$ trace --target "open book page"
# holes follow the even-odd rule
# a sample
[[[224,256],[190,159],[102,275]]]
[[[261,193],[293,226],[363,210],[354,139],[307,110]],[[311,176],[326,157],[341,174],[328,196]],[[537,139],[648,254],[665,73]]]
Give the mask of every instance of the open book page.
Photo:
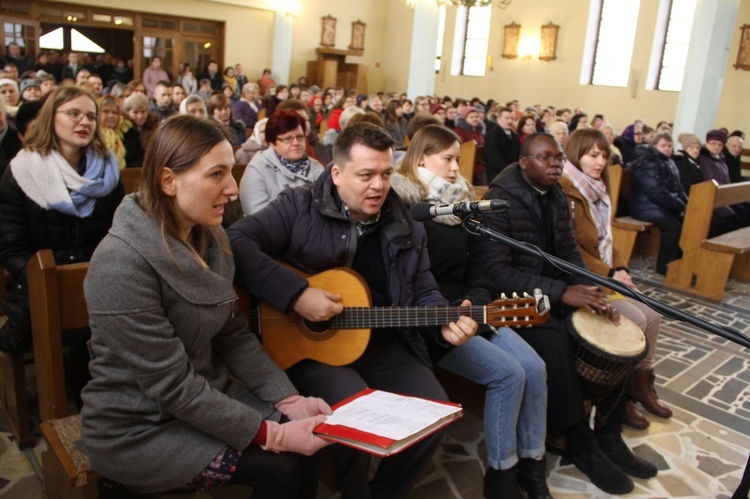
[[[461,412],[461,408],[418,398],[406,396],[375,390],[368,394],[357,398],[337,408],[332,415],[327,417],[325,424],[330,425],[341,425],[395,440],[400,440],[416,433],[450,414]]]

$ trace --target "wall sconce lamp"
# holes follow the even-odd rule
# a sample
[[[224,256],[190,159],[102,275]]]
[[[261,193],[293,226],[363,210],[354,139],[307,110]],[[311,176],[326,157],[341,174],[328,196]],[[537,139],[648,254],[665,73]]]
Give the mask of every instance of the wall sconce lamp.
[[[539,57],[541,44],[539,38],[532,35],[528,35],[521,38],[519,42],[518,49],[518,56],[526,59],[537,58]]]

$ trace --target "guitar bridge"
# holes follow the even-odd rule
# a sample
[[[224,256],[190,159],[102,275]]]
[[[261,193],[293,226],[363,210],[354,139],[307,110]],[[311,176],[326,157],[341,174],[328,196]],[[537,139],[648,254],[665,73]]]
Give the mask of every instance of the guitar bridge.
[[[548,313],[551,308],[548,296],[543,294],[540,288],[534,288],[534,298],[536,303],[536,307],[537,315],[542,316]]]

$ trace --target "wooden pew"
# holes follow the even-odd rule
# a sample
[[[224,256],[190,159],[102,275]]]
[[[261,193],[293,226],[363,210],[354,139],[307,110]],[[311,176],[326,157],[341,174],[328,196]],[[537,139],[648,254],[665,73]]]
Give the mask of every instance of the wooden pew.
[[[51,250],[42,250],[29,260],[27,269],[33,340],[41,421],[40,429],[48,447],[42,456],[45,490],[44,495],[48,498],[94,498],[98,497],[97,484],[99,477],[90,467],[87,458],[73,444],[80,436],[80,415],[69,416],[63,364],[62,330],[88,326],[88,315],[83,293],[83,282],[89,263],[56,266]]]
[[[474,140],[465,142],[460,145],[460,154],[459,163],[460,173],[468,182],[472,183],[474,175],[475,162],[483,160],[484,156],[483,148],[478,147]],[[492,179],[488,179],[489,182]]]
[[[670,263],[664,283],[668,286],[715,300],[720,301],[730,274],[740,280],[750,280],[750,227],[743,228],[709,239],[708,236],[713,212],[715,208],[750,201],[750,182],[723,185],[719,186],[714,180],[692,185],[679,244],[683,253],[682,258]]]
[[[129,194],[139,190],[140,186],[141,177],[142,171],[142,167],[133,167],[129,168],[125,168],[120,170],[121,178],[125,189],[125,193]]]
[[[328,123],[327,119],[323,119],[320,124],[319,127],[318,139],[322,142],[323,139],[327,130],[328,130]]]
[[[32,434],[28,406],[29,401],[27,396],[24,355],[15,355],[0,351],[0,408],[5,416],[17,445],[20,450],[33,444],[35,439]],[[5,269],[0,268],[0,314],[4,316],[5,312],[2,308],[2,302],[4,298],[6,281],[10,278]],[[4,324],[8,317],[0,317],[0,327]]]
[[[741,173],[743,177],[750,177],[750,149],[746,148],[743,149],[740,157],[741,161]]]
[[[637,220],[629,216],[620,217],[614,216],[617,208],[624,179],[625,172],[620,165],[609,165],[607,169],[609,180],[609,190],[613,212],[612,228],[613,242],[614,246],[625,260],[625,262],[629,264],[635,245],[637,236],[650,230],[654,225],[650,222]]]

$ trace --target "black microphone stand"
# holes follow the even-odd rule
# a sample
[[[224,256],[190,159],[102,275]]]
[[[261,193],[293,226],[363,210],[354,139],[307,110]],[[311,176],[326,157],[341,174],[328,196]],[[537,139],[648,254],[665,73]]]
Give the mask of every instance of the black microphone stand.
[[[521,242],[484,226],[475,215],[470,215],[463,219],[463,225],[466,230],[473,235],[487,238],[493,241],[505,244],[513,248],[530,255],[545,259],[552,264],[568,273],[584,277],[598,284],[616,291],[623,295],[646,304],[653,309],[668,317],[688,323],[750,349],[750,338],[741,332],[729,327],[712,323],[660,302],[638,292],[614,279],[600,276],[576,265],[544,252],[533,244]]]

